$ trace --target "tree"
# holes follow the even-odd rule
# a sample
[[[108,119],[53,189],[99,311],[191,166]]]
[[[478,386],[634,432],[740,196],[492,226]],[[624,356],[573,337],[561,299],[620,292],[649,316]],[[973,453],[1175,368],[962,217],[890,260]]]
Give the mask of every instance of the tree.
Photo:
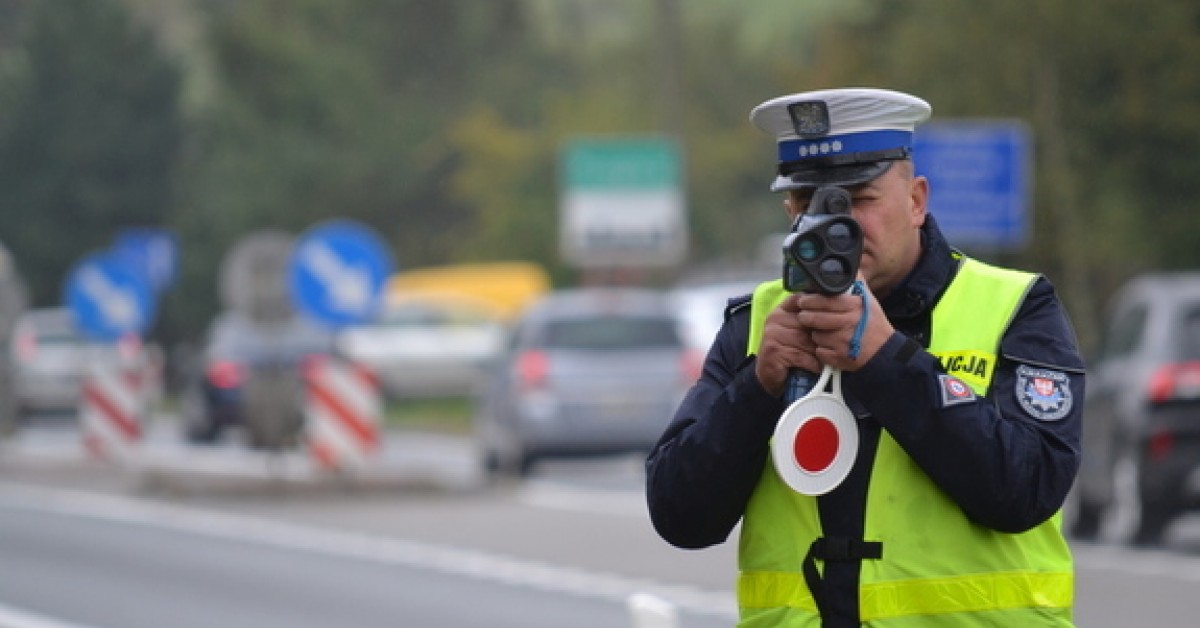
[[[7,57],[14,66],[4,76],[0,91],[7,94],[0,131],[0,224],[4,225],[5,237],[29,284],[32,302],[42,305],[58,304],[66,271],[88,251],[106,247],[115,231],[124,226],[164,225],[175,200],[175,169],[182,132],[177,105],[179,75],[172,63],[162,56],[149,33],[137,27],[116,0],[73,1],[53,0],[25,5],[31,12],[28,28],[20,39],[21,53]]]
[[[1117,285],[1135,272],[1152,268],[1200,266],[1193,201],[1200,189],[1200,120],[1194,112],[1200,96],[1200,80],[1185,69],[1200,61],[1200,7],[1192,4],[1153,0],[1132,5],[1118,0],[1097,0],[1084,9],[1076,2],[1057,0],[1039,3],[1034,8],[1008,3],[967,4],[944,0],[929,0],[904,4],[882,3],[877,11],[829,32],[814,65],[871,83],[911,90],[932,101],[938,117],[1014,117],[1031,124],[1035,143],[1034,237],[1028,248],[1013,255],[1016,262],[1050,275],[1064,293],[1086,348],[1095,347],[1102,303]],[[868,42],[872,45],[838,46],[838,42]]]
[[[175,222],[196,251],[184,262],[189,292],[204,299],[202,317],[215,310],[216,270],[226,252],[244,233],[269,227],[298,232],[334,216],[359,220],[377,229],[391,245],[401,267],[455,260],[469,239],[473,214],[447,190],[448,175],[459,157],[447,143],[448,129],[482,88],[512,78],[512,73],[483,62],[504,57],[523,32],[509,2],[402,0],[365,0],[336,4],[321,0],[255,0],[208,6],[207,44],[217,81],[214,99],[196,116],[189,143],[187,199]]]

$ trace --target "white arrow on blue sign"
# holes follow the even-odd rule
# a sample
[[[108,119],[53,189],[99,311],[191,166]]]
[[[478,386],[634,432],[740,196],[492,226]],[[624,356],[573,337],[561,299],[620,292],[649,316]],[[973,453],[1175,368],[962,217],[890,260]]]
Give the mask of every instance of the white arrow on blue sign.
[[[68,275],[64,293],[64,300],[69,309],[73,312],[82,332],[99,340],[113,341],[129,333],[144,334],[154,317],[155,304],[152,291],[143,273],[131,267],[126,260],[110,252],[91,254],[75,265]]]
[[[302,234],[295,244],[289,266],[289,283],[294,304],[303,313],[320,323],[334,328],[364,322],[375,315],[379,307],[384,287],[393,270],[392,258],[386,245],[370,228],[353,221],[342,219],[318,224]]]

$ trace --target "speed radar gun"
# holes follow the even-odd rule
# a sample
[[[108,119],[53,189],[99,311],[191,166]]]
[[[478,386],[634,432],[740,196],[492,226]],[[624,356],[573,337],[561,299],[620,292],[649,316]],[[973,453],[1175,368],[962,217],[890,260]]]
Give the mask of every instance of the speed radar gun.
[[[790,404],[777,423],[772,442],[772,457],[778,476],[795,491],[807,495],[823,495],[839,485],[852,469],[858,446],[858,432],[854,417],[841,394],[841,371],[827,365],[819,375],[794,368],[789,374],[784,397]],[[862,228],[850,215],[851,201],[849,193],[841,187],[826,186],[816,189],[807,209],[795,222],[783,245],[783,287],[790,292],[807,292],[831,295],[853,292],[866,296],[865,290],[856,280],[863,245]],[[855,353],[867,316],[866,306],[852,342],[851,353]]]

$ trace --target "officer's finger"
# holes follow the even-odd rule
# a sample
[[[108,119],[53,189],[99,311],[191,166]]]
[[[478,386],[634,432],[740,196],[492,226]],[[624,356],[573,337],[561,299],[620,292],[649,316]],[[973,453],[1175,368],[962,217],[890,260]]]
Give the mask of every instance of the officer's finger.
[[[801,294],[796,297],[796,306],[802,311],[827,312],[849,312],[861,309],[861,298],[848,294],[829,295],[815,294]]]
[[[798,323],[803,328],[814,331],[837,331],[852,328],[857,324],[859,314],[856,310],[838,311],[825,311],[803,310],[795,316]]]
[[[778,310],[794,313],[800,310],[800,299],[804,296],[803,292],[798,294],[792,294],[784,298],[776,308]]]

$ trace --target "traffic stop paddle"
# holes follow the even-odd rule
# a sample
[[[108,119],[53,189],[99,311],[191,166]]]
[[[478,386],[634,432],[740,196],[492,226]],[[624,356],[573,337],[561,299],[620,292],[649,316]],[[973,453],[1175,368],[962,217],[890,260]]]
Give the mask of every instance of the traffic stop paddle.
[[[777,424],[771,444],[773,462],[779,477],[793,490],[804,495],[817,496],[829,492],[841,483],[851,470],[857,453],[859,436],[854,417],[841,394],[841,371],[826,365],[816,383],[806,395],[792,403],[781,416]]]

